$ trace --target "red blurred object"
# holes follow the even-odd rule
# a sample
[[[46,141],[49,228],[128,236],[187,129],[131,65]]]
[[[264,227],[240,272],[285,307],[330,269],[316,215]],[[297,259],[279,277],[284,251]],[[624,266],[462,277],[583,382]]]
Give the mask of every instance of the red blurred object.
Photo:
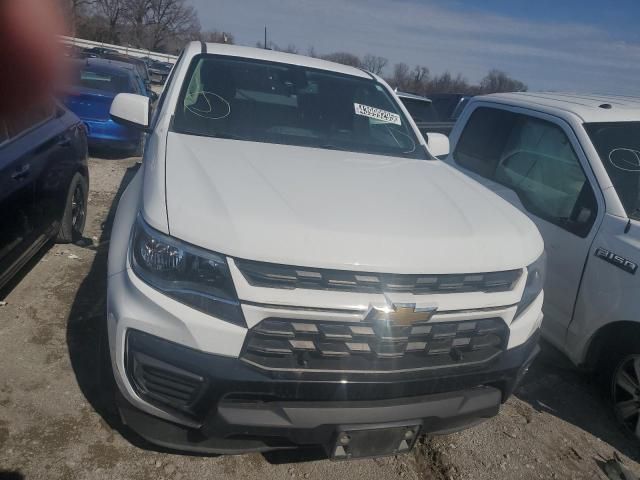
[[[57,3],[53,0],[0,0],[0,116],[6,117],[45,100],[62,85],[64,77],[61,46],[55,35],[65,32],[64,23]]]

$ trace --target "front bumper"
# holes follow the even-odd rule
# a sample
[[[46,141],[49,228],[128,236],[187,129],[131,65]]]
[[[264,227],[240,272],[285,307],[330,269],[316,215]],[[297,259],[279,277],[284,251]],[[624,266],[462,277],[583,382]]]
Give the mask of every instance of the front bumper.
[[[236,359],[204,353],[131,329],[127,336],[127,377],[142,397],[182,420],[182,425],[144,412],[133,406],[121,393],[117,398],[123,422],[152,443],[173,449],[206,453],[237,453],[309,446],[330,446],[340,430],[347,428],[364,428],[403,425],[420,425],[421,433],[447,433],[471,426],[497,414],[501,403],[508,398],[539,351],[536,333],[523,345],[506,351],[488,366],[478,371],[450,373],[440,372],[435,376],[412,373],[381,377],[373,375],[345,380],[335,376],[308,378],[259,371]],[[162,366],[193,374],[202,379],[202,387],[190,408],[171,407],[144,391],[144,373],[135,373],[134,358],[161,360]]]

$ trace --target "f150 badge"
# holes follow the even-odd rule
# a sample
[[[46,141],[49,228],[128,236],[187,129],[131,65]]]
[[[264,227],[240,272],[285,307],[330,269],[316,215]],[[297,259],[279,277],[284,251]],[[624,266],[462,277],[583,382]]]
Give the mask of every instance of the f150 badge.
[[[603,248],[598,248],[595,252],[595,256],[596,256],[621,269],[633,275],[636,273],[638,266],[637,264],[627,259],[607,250]]]

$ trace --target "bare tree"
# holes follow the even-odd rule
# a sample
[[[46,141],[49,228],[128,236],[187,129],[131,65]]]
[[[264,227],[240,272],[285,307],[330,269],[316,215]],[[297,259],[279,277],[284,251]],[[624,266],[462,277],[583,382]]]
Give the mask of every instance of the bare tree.
[[[299,51],[295,44],[291,43],[290,42],[287,46],[281,49],[277,49],[280,51],[286,53],[298,54],[300,52]]]
[[[384,57],[368,54],[363,57],[361,63],[361,67],[368,71],[377,75],[381,74],[388,63],[388,59]]]
[[[86,17],[88,8],[93,2],[93,0],[62,0],[62,7],[65,13],[65,17],[69,19],[69,26],[73,35],[75,35],[78,27],[78,23]]]
[[[149,18],[152,4],[152,0],[124,0],[126,20],[130,27],[128,34],[128,41],[138,47],[143,47],[145,43],[145,36],[146,26],[149,22]]]
[[[409,77],[410,67],[405,63],[401,62],[394,65],[392,77],[387,80],[390,85],[395,88],[399,90],[407,90],[409,83]]]
[[[409,88],[411,92],[422,95],[424,95],[429,76],[429,70],[427,67],[416,65],[411,73],[411,83]]]
[[[110,43],[118,43],[118,27],[120,26],[120,22],[122,18],[124,7],[124,0],[96,0],[95,3],[99,13],[105,17],[107,22],[107,41]]]
[[[322,59],[334,62],[359,68],[361,67],[362,63],[359,57],[353,54],[346,52],[335,52],[333,53],[327,54],[320,57]]]
[[[196,11],[191,5],[187,5],[185,0],[151,0],[151,7],[148,14],[148,38],[146,47],[152,50],[158,50],[167,47],[167,43],[178,38],[190,39],[195,37],[199,37],[200,27]]]
[[[512,92],[525,91],[528,89],[527,85],[520,81],[510,77],[504,72],[493,68],[481,81],[480,84],[480,89],[482,93]]]
[[[426,94],[435,93],[470,93],[471,89],[476,87],[471,87],[463,76],[459,74],[454,78],[449,71],[442,74],[434,76],[426,85]]]
[[[206,42],[215,43],[234,44],[234,37],[231,33],[215,30],[213,31],[203,32],[201,35],[201,40]]]

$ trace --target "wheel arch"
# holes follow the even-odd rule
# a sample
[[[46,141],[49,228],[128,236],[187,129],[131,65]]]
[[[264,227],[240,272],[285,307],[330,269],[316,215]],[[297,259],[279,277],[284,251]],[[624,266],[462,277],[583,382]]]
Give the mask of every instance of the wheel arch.
[[[614,342],[621,344],[626,344],[634,339],[640,343],[640,322],[636,321],[622,320],[609,323],[601,327],[592,335],[587,347],[584,359],[583,366],[589,370],[595,370],[603,355],[606,351],[606,347]]]

